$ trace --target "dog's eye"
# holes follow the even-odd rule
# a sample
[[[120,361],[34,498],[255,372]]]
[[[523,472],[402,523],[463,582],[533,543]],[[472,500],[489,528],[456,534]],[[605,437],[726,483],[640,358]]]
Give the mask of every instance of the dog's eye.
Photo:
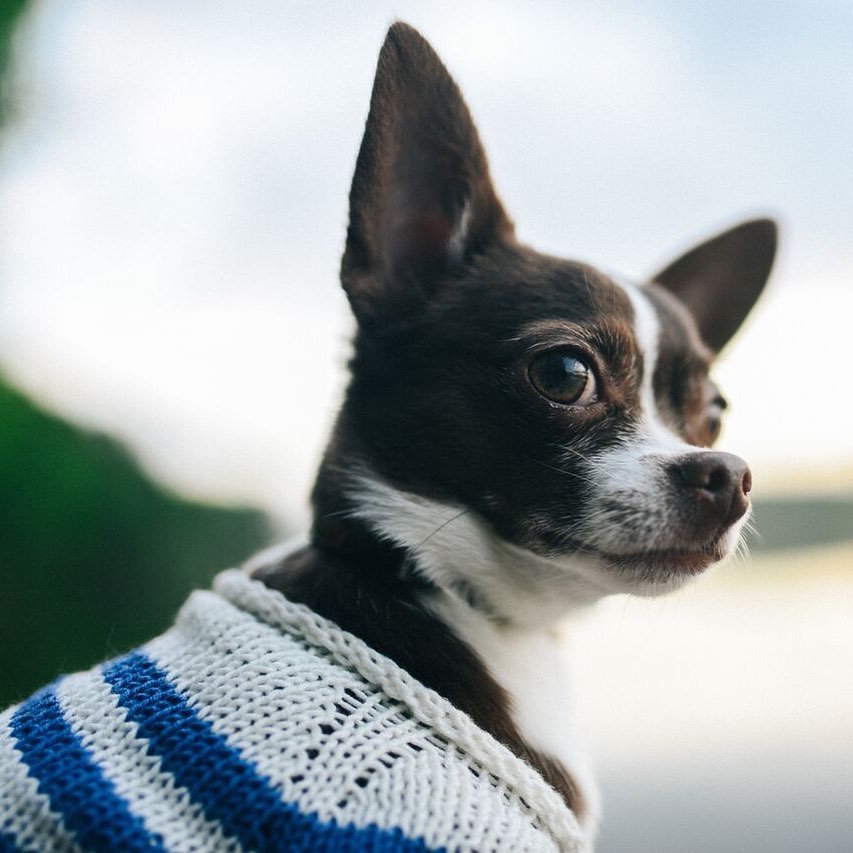
[[[709,446],[713,445],[718,438],[721,431],[722,422],[720,416],[711,416],[706,420],[705,431],[705,444]]]
[[[718,438],[721,431],[723,413],[728,404],[722,396],[717,395],[710,404],[706,415],[705,428],[704,444],[710,446],[714,444]]]
[[[541,355],[532,361],[528,369],[528,374],[531,384],[539,393],[550,401],[564,405],[585,406],[597,401],[597,389],[594,374],[585,362],[570,354],[559,351],[553,351]]]

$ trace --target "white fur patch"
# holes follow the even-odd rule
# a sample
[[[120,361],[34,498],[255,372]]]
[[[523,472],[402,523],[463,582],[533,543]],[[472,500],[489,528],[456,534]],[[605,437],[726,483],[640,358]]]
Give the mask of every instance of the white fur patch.
[[[638,348],[643,357],[643,369],[640,388],[640,399],[643,416],[641,437],[661,450],[677,451],[680,455],[695,450],[668,427],[660,416],[653,389],[653,380],[659,354],[660,324],[658,316],[653,304],[640,286],[627,281],[617,280],[617,282],[627,294],[634,310],[634,328]]]
[[[605,595],[620,591],[615,582],[611,582],[597,558],[575,553],[554,559],[542,556],[501,539],[474,513],[459,506],[445,504],[394,488],[377,477],[363,473],[354,477],[350,492],[356,506],[353,516],[364,520],[375,533],[409,551],[422,575],[439,588],[450,590],[463,583],[491,613],[516,625],[537,628],[555,623],[573,609],[593,603]]]
[[[589,806],[588,827],[596,821],[599,807],[598,792],[582,744],[574,713],[565,648],[555,624],[570,611],[617,590],[606,586],[607,575],[596,560],[581,556],[548,559],[502,540],[471,512],[396,489],[377,478],[361,474],[351,495],[357,500],[356,516],[367,522],[376,533],[410,550],[421,573],[438,588],[424,597],[423,603],[477,653],[489,672],[510,695],[514,719],[523,737],[532,747],[560,761],[580,786]],[[460,580],[485,604],[486,610],[474,609],[457,591]]]
[[[641,286],[622,280],[614,279],[629,297],[634,311],[634,328],[638,348],[644,360],[640,388],[641,420],[632,437],[613,448],[593,456],[589,462],[589,476],[596,486],[582,537],[585,543],[601,551],[614,555],[678,547],[680,543],[674,539],[672,509],[665,499],[671,489],[666,470],[674,460],[706,452],[687,443],[663,422],[654,395],[653,380],[659,353],[660,323],[653,304]],[[735,549],[748,514],[730,528],[724,539],[728,553]]]
[[[584,794],[588,809],[586,826],[595,825],[600,811],[600,798],[577,719],[571,687],[571,678],[565,638],[555,629],[536,630],[498,624],[451,594],[440,593],[428,600],[431,610],[448,625],[477,653],[495,679],[508,693],[512,701],[513,718],[524,738],[534,749],[558,760],[570,773]]]

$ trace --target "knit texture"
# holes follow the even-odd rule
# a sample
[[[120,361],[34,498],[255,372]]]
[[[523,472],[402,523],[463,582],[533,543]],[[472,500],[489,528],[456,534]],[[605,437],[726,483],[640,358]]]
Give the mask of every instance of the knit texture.
[[[137,651],[84,673],[66,676],[0,716],[0,850],[64,851],[206,850],[327,851],[587,851],[589,847],[573,814],[541,777],[450,704],[352,635],[236,570],[219,575],[213,591],[194,592],[182,609],[173,628]]]

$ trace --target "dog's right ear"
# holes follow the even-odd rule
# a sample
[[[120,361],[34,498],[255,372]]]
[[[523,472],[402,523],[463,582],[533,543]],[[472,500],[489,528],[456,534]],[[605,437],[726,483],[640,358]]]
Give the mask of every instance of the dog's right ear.
[[[349,227],[341,269],[341,280],[360,325],[372,325],[387,317],[414,310],[439,287],[444,274],[496,239],[512,234],[512,225],[506,216],[491,183],[486,158],[475,127],[458,88],[429,44],[412,28],[398,21],[391,27],[381,50],[365,129],[350,193]]]

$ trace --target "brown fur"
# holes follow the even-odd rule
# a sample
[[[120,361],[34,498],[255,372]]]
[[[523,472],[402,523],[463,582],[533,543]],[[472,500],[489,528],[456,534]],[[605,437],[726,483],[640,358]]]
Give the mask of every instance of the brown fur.
[[[482,145],[460,92],[429,45],[409,26],[393,25],[381,52],[366,126],[350,194],[350,219],[340,277],[358,322],[349,387],[313,491],[314,521],[310,546],[257,573],[265,583],[341,625],[469,714],[476,723],[541,772],[580,818],[585,812],[584,798],[565,767],[526,744],[513,719],[510,699],[479,657],[421,603],[429,583],[415,571],[410,554],[385,541],[353,516],[358,509],[350,492],[352,473],[365,469],[398,489],[465,508],[506,541],[544,555],[571,551],[565,520],[582,516],[589,499],[589,477],[562,451],[568,444],[581,459],[612,447],[631,434],[640,416],[639,384],[645,365],[635,337],[633,308],[624,290],[590,266],[541,254],[516,242],[512,224],[494,191]],[[661,410],[677,432],[695,444],[711,443],[716,391],[707,376],[712,355],[735,330],[762,288],[772,250],[767,224],[753,223],[698,248],[659,274],[654,304],[667,330],[653,383]],[[529,379],[530,358],[555,347],[581,357],[596,377],[601,395],[587,408],[558,405],[536,392]],[[750,257],[733,313],[723,317],[716,307],[732,287],[724,268]],[[710,501],[696,502],[683,518],[684,531],[712,529],[721,522]],[[469,589],[456,589],[474,608],[484,606]],[[696,492],[697,484],[685,482],[673,488]],[[698,330],[679,297],[700,319]]]

